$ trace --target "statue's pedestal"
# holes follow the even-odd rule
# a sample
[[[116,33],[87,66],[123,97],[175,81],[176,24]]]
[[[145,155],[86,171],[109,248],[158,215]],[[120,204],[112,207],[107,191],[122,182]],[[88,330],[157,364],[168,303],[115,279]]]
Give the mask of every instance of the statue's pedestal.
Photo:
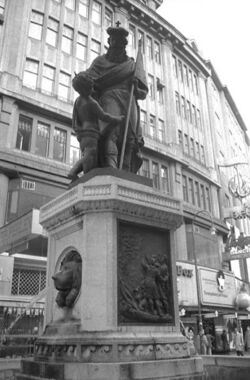
[[[39,377],[72,380],[184,379],[202,379],[202,362],[200,358],[191,358],[186,340],[180,333],[177,298],[174,237],[176,228],[182,224],[182,212],[180,202],[172,197],[162,195],[151,188],[150,182],[140,177],[109,169],[94,171],[79,181],[64,194],[42,207],[40,217],[41,224],[47,229],[49,238],[47,293],[45,318],[46,326],[44,334],[37,340],[34,359],[23,361],[23,373],[20,378],[28,378],[29,373]],[[70,315],[68,311],[58,307],[55,301],[57,291],[54,287],[52,275],[59,270],[63,259],[71,249],[80,253],[82,261],[82,282],[80,292]]]

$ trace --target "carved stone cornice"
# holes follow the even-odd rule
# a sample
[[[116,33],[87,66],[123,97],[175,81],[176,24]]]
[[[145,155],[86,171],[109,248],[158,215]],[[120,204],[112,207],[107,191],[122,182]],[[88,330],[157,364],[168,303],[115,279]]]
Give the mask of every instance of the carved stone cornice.
[[[53,338],[39,339],[38,340],[35,346],[35,359],[40,360],[47,360],[52,357],[55,361],[66,362],[97,363],[127,362],[144,361],[168,359],[189,357],[190,355],[187,342],[182,339],[176,342],[159,342],[148,339],[128,342],[120,340],[118,341],[110,339],[106,342],[105,341],[101,342],[95,340],[86,342],[78,336],[78,339],[71,342],[68,338],[63,341],[63,336],[58,343]]]
[[[111,177],[96,177],[86,183],[81,183],[50,202],[41,208],[40,213],[40,222],[47,230],[66,223],[78,217],[87,213],[103,212],[108,211],[118,213],[119,216],[126,215],[149,220],[155,223],[162,223],[173,229],[178,228],[182,223],[182,215],[181,202],[170,196],[161,194],[149,187],[138,184],[132,182]]]

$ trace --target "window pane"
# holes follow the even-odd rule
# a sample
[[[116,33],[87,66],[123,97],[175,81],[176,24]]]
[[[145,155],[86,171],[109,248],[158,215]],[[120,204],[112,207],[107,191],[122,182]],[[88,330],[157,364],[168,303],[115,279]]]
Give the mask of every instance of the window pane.
[[[153,186],[158,189],[160,188],[159,179],[159,168],[158,164],[153,162],[152,164],[153,180]]]
[[[52,94],[54,89],[54,83],[55,73],[55,69],[50,67],[51,66],[44,65],[41,86],[42,91],[48,93],[48,94]]]
[[[169,188],[170,190],[169,183],[169,177],[168,168],[163,166],[161,168],[161,179],[162,191],[168,193],[169,193]]]
[[[50,18],[48,20],[48,27],[46,37],[46,43],[51,44],[49,45],[55,46],[57,45],[58,35],[59,26],[59,22]]]
[[[38,71],[38,62],[36,62],[32,60],[27,59],[26,61],[24,74],[23,77],[23,84],[28,87],[35,89],[37,85]]]
[[[32,124],[33,120],[30,118],[20,115],[19,119],[17,137],[16,144],[16,148],[26,151],[30,151],[31,138],[32,128]]]
[[[92,21],[97,24],[100,25],[101,25],[101,4],[95,1],[93,1],[92,12]]]
[[[161,63],[160,48],[160,44],[156,42],[154,43],[155,53],[155,61],[159,64]]]
[[[150,126],[149,124],[150,129],[149,132],[151,137],[155,139],[156,137],[156,132],[155,117],[151,115],[150,116]]]
[[[70,9],[73,10],[75,10],[75,0],[65,0],[65,6]]]
[[[77,38],[76,55],[76,57],[84,61],[86,61],[87,55],[87,37],[81,33],[78,33]]]
[[[147,129],[147,115],[145,111],[141,110],[140,111],[140,119],[141,127],[144,135],[145,133],[146,135]]]
[[[48,157],[49,149],[49,144],[50,130],[50,126],[46,124],[39,122],[38,123],[37,127],[36,146],[36,154],[37,154],[44,157]]]
[[[63,27],[62,45],[62,51],[67,52],[65,53],[71,54],[72,50],[73,42],[73,29],[70,28],[66,26]]]
[[[5,4],[5,0],[0,0],[0,14],[3,14],[4,12]]]
[[[54,131],[54,139],[53,154],[53,158],[56,160],[63,162],[65,162],[66,152],[66,131],[60,130],[62,129],[55,128]]]
[[[43,15],[37,12],[33,11],[32,11],[30,24],[29,29],[29,34],[28,32],[29,37],[31,37],[35,39],[41,40],[43,23]]]
[[[69,100],[70,90],[70,75],[60,72],[59,77],[58,95],[59,97],[67,100],[68,98]]]
[[[160,141],[163,142],[164,140],[164,134],[165,130],[164,132],[165,128],[164,123],[163,121],[159,119],[158,124],[158,136]]]
[[[89,2],[89,0],[80,0],[79,5],[79,15],[84,16],[82,17],[88,18]]]
[[[149,37],[148,36],[146,40],[147,46],[147,55],[150,60],[154,59],[153,58],[152,45],[152,39]]]
[[[143,161],[141,169],[141,175],[148,178],[150,177],[149,165],[149,161],[145,159],[143,159]]]
[[[90,60],[92,61],[98,56],[100,55],[101,49],[101,44],[99,42],[92,40],[91,39],[91,43]]]
[[[79,143],[75,135],[71,135],[70,146],[70,165],[74,165],[80,158],[81,157]]]

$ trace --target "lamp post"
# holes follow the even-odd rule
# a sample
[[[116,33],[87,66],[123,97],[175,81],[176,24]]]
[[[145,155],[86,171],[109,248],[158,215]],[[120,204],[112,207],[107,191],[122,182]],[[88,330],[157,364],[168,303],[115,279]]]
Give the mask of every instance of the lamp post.
[[[195,213],[192,223],[192,227],[193,247],[193,255],[195,268],[196,280],[197,297],[198,307],[198,311],[199,329],[202,329],[203,326],[202,319],[201,296],[201,290],[199,274],[198,269],[198,265],[196,251],[195,240],[195,236],[194,223],[198,216],[202,214],[209,216],[211,223],[210,232],[211,230],[211,235],[215,235],[216,234],[216,230],[214,226],[213,220],[211,215],[208,211],[204,210],[200,210]]]

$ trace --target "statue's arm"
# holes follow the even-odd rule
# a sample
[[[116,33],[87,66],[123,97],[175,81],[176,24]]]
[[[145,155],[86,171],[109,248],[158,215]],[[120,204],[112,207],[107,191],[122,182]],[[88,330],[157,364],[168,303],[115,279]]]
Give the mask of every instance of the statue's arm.
[[[104,112],[104,111],[97,101],[95,101],[92,97],[91,102],[91,109],[93,114],[99,119],[106,122],[113,123],[120,123],[124,120],[124,116],[114,116],[108,113]]]
[[[77,109],[77,103],[78,97],[75,102],[73,107],[72,122],[72,127],[75,132],[79,131],[80,128],[81,130],[81,124],[79,120]]]

